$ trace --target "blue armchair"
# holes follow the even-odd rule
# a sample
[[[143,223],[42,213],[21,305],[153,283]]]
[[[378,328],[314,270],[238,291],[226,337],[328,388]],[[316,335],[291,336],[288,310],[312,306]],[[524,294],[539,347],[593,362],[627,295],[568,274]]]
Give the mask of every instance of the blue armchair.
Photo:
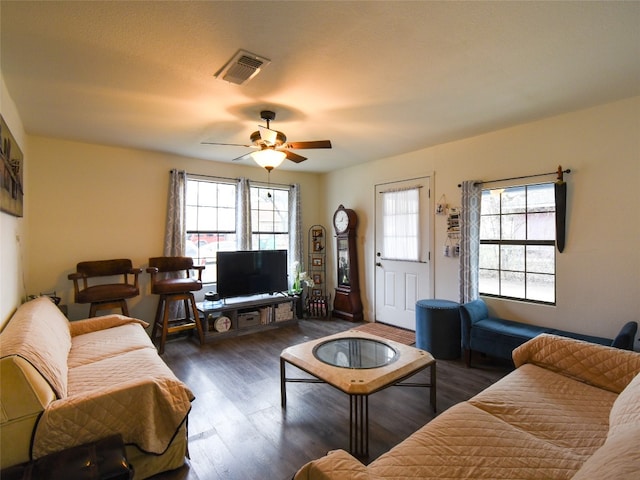
[[[530,339],[542,333],[548,333],[633,351],[634,341],[638,326],[637,322],[633,321],[626,323],[614,339],[585,335],[542,326],[538,326],[490,316],[485,302],[480,298],[462,305],[460,309],[461,322],[461,338],[465,361],[469,368],[472,351],[483,353],[494,357],[511,360],[511,355],[513,350]]]

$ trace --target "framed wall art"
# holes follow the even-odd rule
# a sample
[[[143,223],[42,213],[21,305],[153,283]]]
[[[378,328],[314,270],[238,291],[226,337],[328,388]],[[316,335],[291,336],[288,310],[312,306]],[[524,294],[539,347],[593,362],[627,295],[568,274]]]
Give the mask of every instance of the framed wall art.
[[[18,145],[5,122],[1,114],[0,116],[0,161],[1,165],[0,204],[0,210],[9,214],[19,217],[23,217],[23,155]]]

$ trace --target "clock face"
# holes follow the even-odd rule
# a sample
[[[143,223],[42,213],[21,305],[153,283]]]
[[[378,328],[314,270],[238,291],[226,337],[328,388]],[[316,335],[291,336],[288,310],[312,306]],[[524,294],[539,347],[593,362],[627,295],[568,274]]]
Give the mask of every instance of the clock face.
[[[342,233],[342,232],[346,231],[349,225],[349,219],[346,211],[342,210],[338,210],[335,215],[334,220],[334,225],[338,233]]]

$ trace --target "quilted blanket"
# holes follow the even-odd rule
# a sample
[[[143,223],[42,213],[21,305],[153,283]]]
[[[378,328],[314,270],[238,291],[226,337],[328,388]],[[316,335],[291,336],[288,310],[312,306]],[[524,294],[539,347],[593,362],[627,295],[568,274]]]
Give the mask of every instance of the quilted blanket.
[[[88,319],[70,324],[72,346],[68,358],[68,394],[65,398],[55,401],[46,409],[37,426],[33,448],[36,457],[74,445],[81,444],[116,433],[121,433],[126,444],[135,444],[142,452],[160,454],[166,450],[189,413],[193,394],[171,371],[158,356],[155,348],[142,327],[146,326],[146,322],[118,315],[111,315]]]
[[[34,439],[33,452],[36,457],[121,432],[125,444],[133,444],[146,453],[161,454],[167,449],[177,431],[186,419],[194,396],[184,384],[180,382],[159,358],[154,348],[142,348],[69,369],[69,396],[50,403],[38,423]]]
[[[0,348],[2,356],[18,356],[26,360],[44,378],[55,393],[56,399],[49,403],[36,424],[32,448],[34,458],[67,448],[86,443],[117,433],[121,434],[126,444],[137,446],[144,453],[163,454],[187,418],[194,395],[171,371],[161,359],[144,329],[148,324],[143,321],[119,315],[110,315],[71,322],[48,299],[43,297],[22,305],[0,336]]]
[[[447,410],[399,444],[366,466],[343,450],[336,450],[303,466],[295,476],[295,480],[305,480],[508,479],[512,480],[563,479],[636,480],[640,467],[640,354],[566,338],[544,334],[526,343],[514,351],[513,356],[517,369],[476,396]]]

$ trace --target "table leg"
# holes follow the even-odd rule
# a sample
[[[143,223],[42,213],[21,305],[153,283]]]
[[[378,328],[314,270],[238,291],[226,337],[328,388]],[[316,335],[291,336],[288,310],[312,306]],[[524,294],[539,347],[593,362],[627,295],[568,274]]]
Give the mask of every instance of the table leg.
[[[280,357],[280,371],[281,393],[281,407],[286,408],[286,363],[284,359]]]
[[[350,453],[357,457],[368,457],[368,395],[349,395],[350,399],[350,444],[349,449]]]
[[[431,374],[430,383],[431,383],[430,390],[430,402],[434,412],[435,414],[436,412],[436,364],[434,361],[430,367],[430,376]]]

